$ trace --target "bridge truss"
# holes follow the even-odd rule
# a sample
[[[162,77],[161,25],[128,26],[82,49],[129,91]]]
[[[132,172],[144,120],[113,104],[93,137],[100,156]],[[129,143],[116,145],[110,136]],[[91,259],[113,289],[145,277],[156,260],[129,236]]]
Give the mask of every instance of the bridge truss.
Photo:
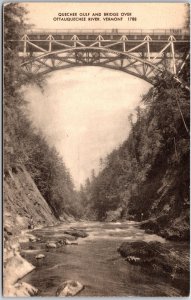
[[[181,83],[178,77],[184,67],[186,62],[189,58],[189,34],[180,30],[174,34],[165,30],[157,33],[153,31],[148,34],[142,32],[136,33],[121,32],[111,33],[105,32],[101,33],[91,32],[79,32],[75,34],[70,32],[40,32],[38,31],[26,33],[19,42],[19,54],[22,61],[21,65],[22,69],[25,74],[46,74],[53,71],[78,66],[99,66],[122,71],[142,79],[153,84],[156,77],[164,72],[168,72],[174,76],[175,80]]]

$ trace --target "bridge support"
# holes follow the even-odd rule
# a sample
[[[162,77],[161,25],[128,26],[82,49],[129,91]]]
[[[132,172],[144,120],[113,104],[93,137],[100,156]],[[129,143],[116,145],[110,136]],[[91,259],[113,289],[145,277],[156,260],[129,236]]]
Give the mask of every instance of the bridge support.
[[[171,47],[172,60],[173,68],[173,74],[176,75],[176,67],[175,52],[174,45],[174,41],[175,41],[177,40],[173,37],[175,36],[170,36],[169,39]]]

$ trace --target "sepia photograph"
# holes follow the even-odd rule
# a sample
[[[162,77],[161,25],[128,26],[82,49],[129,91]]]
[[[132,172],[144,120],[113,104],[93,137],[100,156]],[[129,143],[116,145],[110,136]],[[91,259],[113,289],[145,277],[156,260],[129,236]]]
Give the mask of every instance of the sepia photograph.
[[[7,297],[65,297],[69,296],[84,297],[102,296],[131,297],[188,297],[190,292],[190,82],[190,6],[188,2],[182,3],[134,3],[36,2],[6,2],[2,4],[3,16],[3,164],[3,200],[2,204],[3,226],[2,235],[3,251],[3,285],[2,296]]]

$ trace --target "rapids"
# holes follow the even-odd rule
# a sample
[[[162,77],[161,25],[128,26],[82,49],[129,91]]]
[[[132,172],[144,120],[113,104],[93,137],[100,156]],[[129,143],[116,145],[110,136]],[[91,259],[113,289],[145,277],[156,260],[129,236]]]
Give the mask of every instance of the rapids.
[[[123,241],[134,241],[138,240],[145,241],[158,241],[162,243],[172,244],[173,242],[168,242],[164,239],[156,235],[146,234],[144,230],[140,229],[138,223],[131,221],[125,222],[108,223],[92,222],[78,222],[67,224],[63,223],[57,226],[34,230],[33,234],[41,238],[41,241],[34,243],[23,243],[21,255],[37,267],[36,269],[24,277],[22,280],[31,284],[40,290],[40,296],[54,296],[59,285],[66,280],[77,280],[82,283],[85,287],[78,296],[184,296],[187,291],[188,294],[188,281],[183,281],[179,282],[172,279],[168,279],[161,275],[154,276],[148,272],[144,272],[140,266],[130,264],[124,260],[117,251],[117,249]],[[78,245],[69,245],[54,249],[46,249],[45,245],[46,241],[61,239],[65,230],[71,227],[79,229],[84,229],[90,235],[86,238],[77,238]],[[180,251],[184,251],[184,243],[180,244],[174,243],[174,247]],[[37,261],[34,256],[41,253],[44,254],[45,258]]]

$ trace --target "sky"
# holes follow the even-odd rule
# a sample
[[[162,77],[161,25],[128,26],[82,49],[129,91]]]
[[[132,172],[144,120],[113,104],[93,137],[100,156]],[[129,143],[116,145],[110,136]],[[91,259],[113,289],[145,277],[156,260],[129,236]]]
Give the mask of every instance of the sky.
[[[44,134],[51,145],[54,145],[62,156],[67,167],[69,168],[77,189],[91,173],[91,169],[99,170],[99,158],[103,158],[122,143],[128,136],[129,130],[128,115],[134,112],[136,107],[140,104],[141,95],[147,92],[151,85],[146,82],[122,72],[106,69],[99,67],[75,67],[70,69],[57,71],[50,73],[46,79],[46,85],[43,94],[38,87],[29,87],[24,91],[28,104],[29,116],[37,128],[41,129]],[[101,3],[97,6],[93,3],[89,4],[77,3],[27,3],[26,7],[29,11],[28,22],[35,24],[37,28],[44,28],[55,29],[68,28],[72,29],[77,28],[100,28],[100,23],[102,29],[107,28],[147,28],[151,29],[158,28],[174,28],[182,27],[184,19],[184,4],[150,4],[140,4],[121,3],[113,4],[109,3],[105,4]],[[133,23],[129,22],[108,22],[79,23],[71,22],[55,22],[51,19],[60,12],[81,12],[86,13],[89,12],[130,12],[137,17],[137,22]]]
[[[43,93],[39,88],[29,87],[25,92],[26,98],[29,103],[28,108],[30,117],[37,128],[40,128],[47,138],[50,144],[55,146],[63,157],[67,167],[69,167],[75,183],[77,187],[90,175],[92,169],[99,170],[99,161],[100,157],[104,158],[108,154],[128,137],[129,130],[128,115],[134,112],[135,107],[140,103],[140,95],[147,91],[150,85],[143,81],[140,85],[140,79],[136,78],[124,73],[98,67],[78,67],[65,70],[57,71],[50,74]]]

